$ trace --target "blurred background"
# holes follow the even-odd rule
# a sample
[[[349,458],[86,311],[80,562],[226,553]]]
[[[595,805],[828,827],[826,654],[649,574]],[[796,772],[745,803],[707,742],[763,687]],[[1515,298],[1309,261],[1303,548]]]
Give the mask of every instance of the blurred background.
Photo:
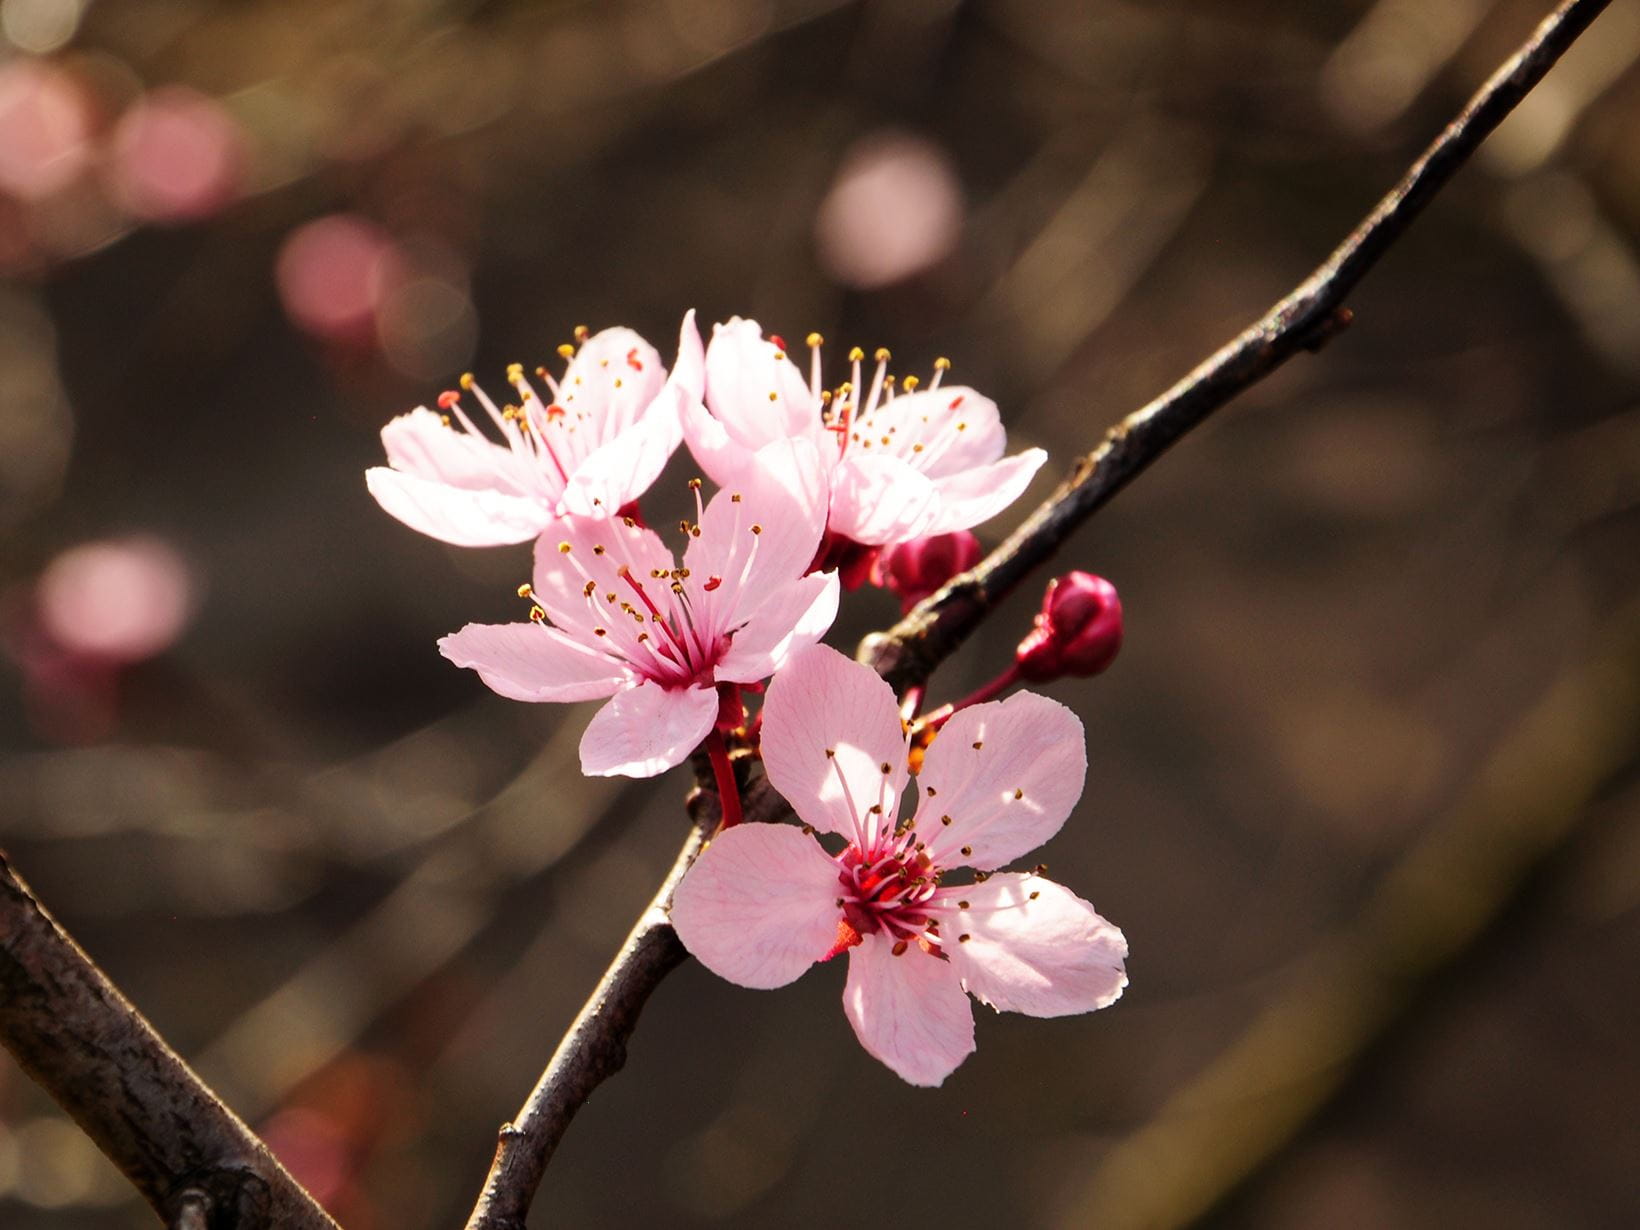
[[[1182,0],[659,0],[625,3],[0,0],[0,842],[65,926],[351,1230],[457,1225],[475,1195],[495,1140],[672,857],[684,829],[685,770],[653,782],[585,781],[575,770],[585,710],[505,702],[436,655],[434,639],[468,621],[520,619],[528,549],[446,549],[384,516],[364,492],[380,426],[458,376],[547,361],[576,325],[631,324],[670,357],[681,312],[756,315],[770,330],[893,350],[897,369],[925,376],[937,355],[1001,405],[1015,444],[1053,452],[1028,499],[980,532],[995,543],[1108,424],[1164,389],[1318,264],[1548,8],[1547,0],[1262,0],[1230,6]],[[838,1008],[843,970],[827,965],[781,993],[744,992],[686,965],[651,1000],[626,1066],[574,1123],[536,1204],[541,1226],[836,1226],[870,1218],[1036,1226],[1622,1226],[1640,1221],[1640,784],[1635,776],[1640,495],[1640,4],[1618,0],[1353,296],[1354,327],[1222,410],[1095,519],[1060,558],[1113,579],[1127,607],[1128,645],[1108,676],[1049,687],[1085,719],[1092,767],[1083,804],[1044,857],[1130,937],[1132,988],[1110,1011],[1051,1022],[979,1011],[979,1052],[938,1092],[908,1089],[859,1050]],[[20,1229],[151,1225],[123,1182],[8,1060],[0,1061],[0,1224]],[[963,694],[1005,665],[1041,594],[1033,585],[934,679],[933,702]],[[898,612],[884,592],[854,595],[829,639],[845,649]],[[692,466],[682,453],[658,490],[679,503]]]

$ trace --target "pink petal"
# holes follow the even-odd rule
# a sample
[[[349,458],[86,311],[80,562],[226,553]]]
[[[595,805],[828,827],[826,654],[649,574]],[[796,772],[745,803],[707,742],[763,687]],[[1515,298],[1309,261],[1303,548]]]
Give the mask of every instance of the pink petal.
[[[851,450],[832,474],[830,530],[866,545],[897,543],[922,535],[938,510],[938,495],[933,482],[906,462],[894,456],[862,454]]]
[[[684,761],[712,729],[719,708],[715,690],[708,688],[667,689],[647,680],[635,688],[620,691],[594,715],[580,743],[581,771],[588,776],[653,777]]]
[[[684,407],[682,414],[683,431],[691,454],[706,476],[720,487],[732,487],[754,461],[756,450],[734,439],[726,427],[701,404],[692,404]]]
[[[1032,875],[997,874],[984,883],[947,890],[946,899],[959,895],[969,906],[942,920],[941,930],[950,959],[966,990],[993,1008],[1044,1017],[1081,1013],[1105,1007],[1119,997],[1127,983],[1124,965],[1128,947],[1121,931],[1097,914],[1091,905],[1057,883]]]
[[[829,629],[837,613],[840,588],[836,572],[808,575],[775,589],[755,610],[744,626],[734,635],[729,648],[714,670],[716,680],[746,683],[765,679],[780,669],[792,654],[817,642]]]
[[[835,943],[840,912],[835,903],[838,887],[837,865],[815,841],[791,825],[748,823],[718,834],[677,888],[671,910],[672,922],[686,948],[709,969],[732,983],[757,989],[769,989],[789,984],[829,951]]]
[[[368,491],[385,511],[412,529],[456,546],[491,546],[530,541],[553,521],[551,510],[535,500],[490,490],[468,490],[383,467],[372,467],[366,473]]]
[[[1022,494],[1047,457],[1045,450],[1033,448],[983,467],[936,479],[934,484],[939,496],[938,508],[927,532],[931,534],[943,534],[982,524],[1008,507]]]
[[[596,448],[577,464],[562,497],[562,508],[579,516],[610,516],[646,492],[659,476],[681,440],[681,426],[676,405],[664,394],[641,419]]]
[[[849,970],[843,998],[845,1012],[863,1048],[911,1084],[937,1087],[975,1048],[972,1009],[950,964],[910,944],[899,957],[893,955],[893,943],[880,935],[868,935],[849,955]]]
[[[400,472],[470,490],[495,490],[506,494],[526,496],[532,493],[509,477],[509,469],[516,464],[511,450],[463,430],[446,426],[440,415],[422,406],[394,418],[381,430],[381,437],[390,465]]]
[[[933,479],[989,464],[1003,455],[1007,441],[995,402],[966,386],[944,386],[935,390],[924,390],[898,396],[860,425],[862,436],[869,430],[880,436],[891,426],[898,429],[891,434],[891,449]],[[924,445],[919,452],[912,447],[917,443]]]
[[[716,625],[722,631],[738,623],[765,597],[769,588],[804,576],[815,556],[825,524],[827,502],[825,472],[817,450],[806,440],[783,440],[764,447],[735,483],[715,495],[702,514],[700,535],[690,540],[683,563],[696,575],[723,577],[723,587],[712,592],[712,608],[725,612]]]
[[[795,654],[769,686],[762,719],[762,755],[768,780],[805,822],[820,831],[841,833],[862,847],[873,830],[894,823],[907,776],[906,746],[893,690],[874,671],[821,644]],[[883,809],[875,815],[868,810],[877,804]]]
[[[603,330],[591,337],[582,345],[567,367],[554,401],[569,413],[571,422],[576,414],[585,414],[597,441],[612,439],[640,418],[654,400],[666,380],[666,370],[657,351],[637,333],[622,326]]]
[[[916,824],[934,864],[940,867],[967,865],[987,871],[1030,852],[1058,831],[1081,795],[1086,772],[1086,755],[1082,723],[1065,705],[1033,693],[1021,692],[1002,702],[989,702],[958,711],[946,724],[926,754],[918,783],[920,799]]]
[[[819,407],[814,404],[806,378],[778,347],[763,338],[761,327],[754,321],[737,318],[715,325],[711,342],[705,354],[706,403],[734,440],[753,449],[790,436],[816,436],[821,429]]]
[[[671,553],[652,530],[616,519],[564,517],[535,543],[534,595],[553,623],[591,646],[603,640],[594,631],[616,619],[631,618],[620,611],[621,602],[638,603],[636,591],[617,572],[623,563],[641,583],[652,584],[651,571],[669,571],[676,565]],[[585,591],[588,578],[596,582],[590,600]],[[568,543],[569,554],[560,548]]]
[[[522,701],[572,702],[608,697],[630,681],[630,673],[622,664],[566,636],[559,630],[535,623],[488,625],[474,623],[438,641],[441,654],[458,666],[476,670],[487,685],[503,696]]]

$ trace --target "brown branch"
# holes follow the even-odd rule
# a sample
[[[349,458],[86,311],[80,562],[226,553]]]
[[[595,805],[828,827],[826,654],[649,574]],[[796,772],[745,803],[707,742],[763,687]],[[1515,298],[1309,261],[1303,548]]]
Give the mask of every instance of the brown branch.
[[[1156,400],[1117,424],[1094,454],[1078,460],[1058,490],[990,557],[918,606],[894,628],[864,641],[859,654],[899,689],[923,680],[1030,570],[1051,556],[1075,529],[1188,430],[1302,349],[1317,349],[1349,322],[1342,300],[1481,142],[1536,83],[1610,0],[1567,0],[1493,76],[1389,194],[1321,267],[1251,327]],[[659,890],[566,1035],[516,1121],[503,1128],[495,1160],[466,1230],[524,1230],[528,1209],[565,1127],[596,1086],[623,1066],[626,1041],[649,994],[687,956],[666,918],[672,892],[706,843],[702,816]],[[746,820],[775,820],[786,808],[767,789],[747,801]],[[710,799],[709,775],[696,774],[703,786],[693,800]]]
[[[336,1224],[285,1170],[244,1123],[214,1095],[43,908],[0,853],[0,1042],[122,1171],[167,1225],[208,1227],[212,1230],[336,1230]]]
[[[1037,566],[1049,559],[1080,525],[1189,430],[1300,351],[1317,349],[1350,322],[1344,299],[1487,136],[1526,95],[1610,0],[1565,0],[1514,55],[1498,69],[1397,184],[1321,266],[1249,328],[1156,399],[1113,426],[1094,453],[1076,460],[1057,490],[990,556],[917,606],[889,631],[869,636],[858,654],[899,689],[921,682],[975,630],[986,614]]]

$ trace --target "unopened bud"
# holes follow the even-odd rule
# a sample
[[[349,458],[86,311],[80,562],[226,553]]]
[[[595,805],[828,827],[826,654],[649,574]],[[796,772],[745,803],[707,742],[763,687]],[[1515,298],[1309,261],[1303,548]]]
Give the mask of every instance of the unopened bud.
[[[877,584],[890,590],[900,598],[903,611],[908,611],[924,598],[935,592],[954,576],[971,568],[980,558],[983,552],[978,539],[971,532],[963,531],[919,538],[883,549],[877,560],[873,578]]]
[[[1116,657],[1124,635],[1122,607],[1115,587],[1103,578],[1077,570],[1049,582],[1040,613],[1035,618],[1033,629],[1018,646],[1016,660],[1020,677],[1031,682],[1046,682],[1065,675],[1090,676],[1103,672]]]

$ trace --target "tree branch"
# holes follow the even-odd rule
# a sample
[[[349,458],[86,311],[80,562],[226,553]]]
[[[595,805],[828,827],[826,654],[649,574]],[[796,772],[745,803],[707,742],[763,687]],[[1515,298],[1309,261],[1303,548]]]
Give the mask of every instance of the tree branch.
[[[336,1224],[285,1170],[246,1125],[214,1095],[43,908],[0,853],[0,1040],[32,1078],[47,1091],[139,1190],[166,1225],[228,1230],[336,1230]]]
[[[1458,169],[1606,6],[1610,0],[1565,0],[1514,55],[1498,69],[1397,184],[1321,266],[1249,328],[1156,399],[1113,426],[1094,453],[1076,460],[1057,490],[991,555],[919,604],[889,631],[866,638],[858,655],[899,689],[921,682],[975,630],[986,614],[1036,567],[1051,557],[1070,534],[1190,429],[1302,350],[1316,350],[1350,322],[1343,300]]]
[[[1317,349],[1349,322],[1341,302],[1478,145],[1531,89],[1610,0],[1567,0],[1494,75],[1388,195],[1322,266],[1250,328],[1157,399],[1114,426],[1096,452],[1077,461],[1058,490],[991,556],[915,608],[894,628],[866,639],[859,654],[899,689],[920,682],[972,632],[987,614],[1033,567],[1049,558],[1073,531],[1182,435],[1301,349]],[[673,890],[705,845],[716,808],[697,822],[666,879],[561,1043],[516,1121],[503,1128],[495,1160],[466,1230],[523,1230],[529,1207],[563,1131],[595,1087],[624,1064],[625,1044],[650,993],[687,956],[666,918]],[[759,781],[746,801],[746,820],[772,820],[786,812],[785,804]],[[701,788],[691,798],[692,813],[703,799],[717,800],[700,771]]]

